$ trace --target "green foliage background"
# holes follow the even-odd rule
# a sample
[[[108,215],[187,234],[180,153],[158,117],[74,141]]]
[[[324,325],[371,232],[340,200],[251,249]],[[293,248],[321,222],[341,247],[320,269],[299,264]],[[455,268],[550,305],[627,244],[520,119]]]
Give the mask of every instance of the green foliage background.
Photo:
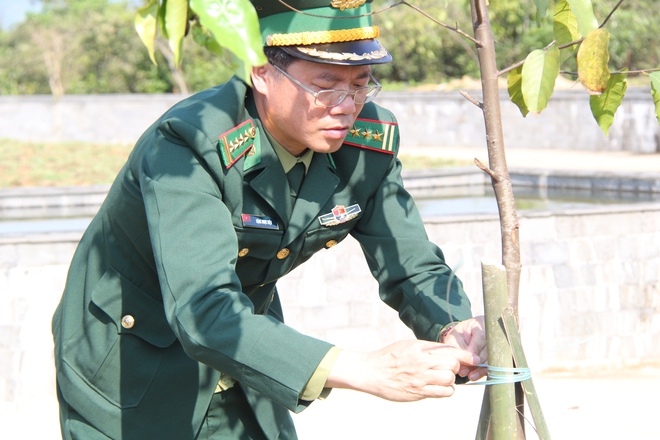
[[[0,30],[0,94],[51,94],[138,93],[164,93],[178,92],[182,89],[174,78],[177,72],[169,64],[162,51],[156,51],[157,66],[152,63],[133,26],[136,7],[126,1],[92,0],[42,0],[42,12],[29,14],[25,21],[7,30]],[[219,57],[210,53],[193,42],[191,38],[186,38],[184,44],[185,57],[180,72],[189,91],[200,90],[225,81],[232,75],[228,56]],[[58,83],[61,90],[57,93]]]
[[[194,92],[226,81],[234,73],[229,52],[219,57],[210,53],[193,42],[191,36],[184,38],[183,63],[179,70],[168,60],[165,43],[156,50],[157,66],[152,63],[133,26],[134,14],[141,1],[81,0],[41,0],[42,12],[29,14],[25,21],[9,29],[0,29],[0,94],[45,94],[150,93]],[[388,86],[398,83],[405,85],[436,84],[465,76],[478,77],[478,68],[473,44],[403,4],[375,16],[373,22],[381,28],[381,41],[394,57],[394,63],[374,68],[376,73]],[[625,68],[636,70],[660,65],[660,14],[657,10],[657,0],[626,0],[607,25],[612,32],[610,67],[614,70]],[[543,48],[552,41],[552,12],[548,13],[541,26],[536,25],[534,0],[496,0],[490,2],[490,17],[497,44],[499,68],[504,68],[524,59],[531,50]],[[472,34],[469,0],[411,0],[410,2],[441,21]],[[601,23],[619,0],[593,0],[596,17]],[[375,0],[373,9],[378,10],[396,2]],[[570,61],[562,67],[572,68]]]

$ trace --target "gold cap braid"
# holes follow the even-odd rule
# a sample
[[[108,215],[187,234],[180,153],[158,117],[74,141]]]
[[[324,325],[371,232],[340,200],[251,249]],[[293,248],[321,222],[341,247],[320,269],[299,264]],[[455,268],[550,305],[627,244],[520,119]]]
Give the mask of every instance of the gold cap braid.
[[[276,34],[268,35],[265,43],[269,46],[303,46],[315,44],[323,44],[354,41],[368,39],[376,39],[379,35],[379,30],[377,26],[370,26],[368,27],[340,30],[305,32],[286,34]]]

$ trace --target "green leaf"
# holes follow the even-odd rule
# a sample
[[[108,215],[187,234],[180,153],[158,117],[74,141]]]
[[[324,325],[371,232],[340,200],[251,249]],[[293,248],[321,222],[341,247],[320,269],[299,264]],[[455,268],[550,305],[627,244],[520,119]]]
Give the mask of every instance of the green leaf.
[[[158,15],[158,23],[159,29],[164,38],[168,38],[167,30],[165,24],[165,19],[167,3],[167,0],[160,0],[160,5]]]
[[[554,91],[555,83],[560,71],[560,63],[559,59],[560,53],[559,49],[553,45],[549,50],[535,50],[530,53],[526,59],[522,69],[522,84],[521,88],[525,103],[529,111],[536,116],[547,107],[548,102]]]
[[[585,36],[591,32],[598,28],[598,22],[594,14],[593,8],[591,0],[567,0],[570,5],[572,13],[576,16],[578,23],[579,31],[581,35]]]
[[[551,0],[534,0],[534,3],[536,7],[536,15],[535,13],[536,21],[539,26],[545,17],[549,6],[551,2]]]
[[[136,30],[142,42],[146,47],[153,63],[157,64],[155,57],[155,40],[157,32],[158,4],[157,0],[153,0],[145,6],[139,9],[135,17],[134,24]]]
[[[614,116],[622,102],[627,89],[626,73],[612,75],[609,79],[606,90],[599,96],[594,95],[590,97],[590,105],[592,113],[598,124],[605,134],[609,136],[609,130],[614,120]]]
[[[525,118],[529,112],[529,110],[526,105],[522,91],[522,74],[523,66],[519,66],[519,67],[509,72],[507,78],[508,86],[508,90],[510,99],[519,109]]]
[[[241,59],[235,54],[232,53],[232,65],[235,76],[236,74],[240,78],[244,79],[247,83],[251,84],[250,74],[252,70],[252,66]]]
[[[610,34],[607,29],[603,28],[591,32],[585,38],[578,51],[577,57],[578,69],[578,75],[581,82],[590,94],[600,94],[606,89],[610,78],[610,72],[608,67],[609,57],[609,46]]]
[[[660,123],[660,72],[655,72],[650,75],[651,83],[652,95],[654,102],[655,106],[656,116]]]
[[[566,0],[561,0],[556,5],[553,23],[554,30],[554,34],[557,46],[562,46],[578,40],[583,36],[579,32],[577,19],[571,10],[570,6]],[[561,50],[561,60],[562,62],[569,58],[577,47],[577,45],[573,45]]]
[[[197,22],[193,25],[192,30],[193,40],[199,45],[205,48],[210,52],[219,56],[224,54],[223,50],[219,43],[217,42],[209,31],[198,23]]]
[[[179,66],[181,62],[183,37],[185,36],[188,22],[188,0],[167,0],[165,7],[165,13],[164,22],[170,47],[174,53],[175,66]]]
[[[239,74],[245,80],[249,80],[249,72],[251,67],[265,64],[267,60],[263,52],[263,43],[260,32],[257,14],[249,0],[190,0],[191,9],[199,16],[201,24],[209,30],[221,46],[227,48],[246,64]]]

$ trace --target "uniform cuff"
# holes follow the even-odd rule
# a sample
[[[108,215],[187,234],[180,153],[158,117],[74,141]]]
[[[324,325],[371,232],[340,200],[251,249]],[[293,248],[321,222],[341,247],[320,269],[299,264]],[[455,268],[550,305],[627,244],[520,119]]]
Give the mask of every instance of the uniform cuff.
[[[325,399],[329,394],[332,388],[325,388],[324,386],[331,370],[341,350],[339,347],[332,346],[321,361],[300,395],[300,400],[311,401],[318,399]]]
[[[441,329],[437,339],[438,342],[443,343],[445,336],[455,327],[458,322],[449,322],[451,323],[447,324]]]

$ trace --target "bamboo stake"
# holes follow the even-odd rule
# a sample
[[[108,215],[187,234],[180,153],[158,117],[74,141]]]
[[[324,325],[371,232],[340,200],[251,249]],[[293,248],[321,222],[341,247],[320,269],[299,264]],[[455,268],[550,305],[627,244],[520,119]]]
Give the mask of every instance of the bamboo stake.
[[[477,431],[475,438],[477,440],[485,440],[489,438],[489,432],[491,411],[490,406],[490,398],[489,387],[485,387],[484,396],[482,402],[481,410],[478,424]]]
[[[513,354],[516,366],[520,368],[528,368],[528,364],[524,352],[513,309],[510,307],[505,307],[502,312],[502,320]],[[540,440],[550,440],[551,438],[532,379],[531,378],[522,382],[522,386],[536,427],[536,431]]]
[[[494,264],[487,264],[482,262],[482,278],[489,365],[497,367],[513,368],[513,361],[511,352],[502,321],[501,313],[503,309],[508,307],[507,282],[506,271],[502,265]],[[477,440],[484,440],[488,438],[495,440],[510,440],[516,438],[518,427],[514,383],[490,385],[487,390],[489,409],[483,404],[477,436]],[[488,435],[484,437],[484,427],[482,420],[489,419],[490,428],[486,430]],[[490,412],[490,417],[486,416]]]

